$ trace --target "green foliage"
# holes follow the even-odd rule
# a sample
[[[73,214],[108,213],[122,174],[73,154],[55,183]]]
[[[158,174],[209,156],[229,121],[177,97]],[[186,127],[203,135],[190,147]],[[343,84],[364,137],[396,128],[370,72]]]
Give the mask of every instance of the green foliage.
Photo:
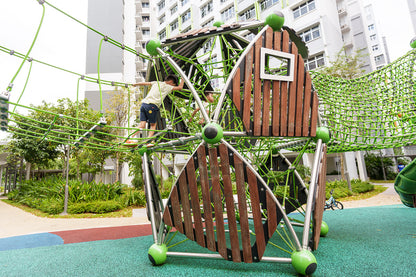
[[[384,179],[382,162],[383,162],[384,168],[386,174],[386,178],[390,180],[394,180],[397,173],[392,171],[390,167],[394,165],[392,158],[389,158],[385,157],[381,158],[381,157],[372,153],[367,153],[364,157],[368,176],[372,179],[379,180],[380,180]]]
[[[129,176],[133,176],[132,185],[137,189],[143,189],[144,184],[143,181],[142,159],[141,155],[136,151],[134,152],[129,154],[127,158],[128,163],[129,167]]]
[[[130,188],[126,188],[123,195],[120,200],[120,202],[125,206],[138,206],[142,207],[146,205],[146,199],[145,194],[143,190],[138,190]]]
[[[368,56],[359,51],[357,51],[351,54],[347,55],[345,47],[342,47],[336,55],[334,60],[329,60],[330,66],[320,68],[318,72],[336,77],[347,79],[351,79],[356,78],[360,76],[365,72],[362,68],[365,64],[363,58]]]
[[[122,209],[123,207],[121,203],[117,201],[113,200],[108,200],[110,201],[99,201],[85,202],[73,203],[68,206],[68,213],[73,214],[89,213],[93,213],[98,214],[111,212]]]
[[[362,193],[370,191],[374,189],[374,185],[366,181],[362,181],[357,179],[353,179],[352,181],[351,179],[351,185],[352,191],[349,190],[347,181],[343,180],[336,180],[331,182],[327,182],[326,185],[326,199],[329,199],[330,196],[330,192],[333,188],[333,197],[336,198],[341,198],[351,196],[355,194]]]

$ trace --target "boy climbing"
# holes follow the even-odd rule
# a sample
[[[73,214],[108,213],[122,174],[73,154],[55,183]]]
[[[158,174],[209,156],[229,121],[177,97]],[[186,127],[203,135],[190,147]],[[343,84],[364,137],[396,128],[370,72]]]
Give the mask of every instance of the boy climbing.
[[[140,122],[138,126],[139,130],[132,135],[132,137],[136,137],[142,129],[146,128],[146,122],[149,122],[150,126],[149,137],[153,136],[156,128],[157,122],[157,116],[159,112],[159,108],[167,95],[174,90],[183,90],[184,82],[183,78],[178,86],[178,77],[172,74],[167,76],[164,82],[140,82],[132,85],[135,86],[151,86],[150,90],[146,97],[142,100],[142,104],[140,110]],[[127,140],[125,145],[129,145],[133,146],[139,143],[135,140]]]
[[[203,100],[207,101],[202,104],[204,104],[204,108],[207,112],[208,116],[209,115],[209,111],[208,106],[213,103],[214,103],[215,100],[211,91],[205,91],[204,96],[205,94],[205,99]],[[190,117],[189,122],[192,122],[193,118],[195,115],[200,109],[198,106],[193,112]],[[201,113],[200,119],[198,123],[199,124],[201,125],[205,123],[205,121]]]

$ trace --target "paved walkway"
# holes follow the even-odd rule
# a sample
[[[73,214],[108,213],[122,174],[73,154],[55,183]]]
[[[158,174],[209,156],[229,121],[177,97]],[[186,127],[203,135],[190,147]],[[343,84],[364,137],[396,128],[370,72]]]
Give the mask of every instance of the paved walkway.
[[[150,224],[146,216],[145,209],[140,209],[134,210],[133,217],[107,218],[49,218],[39,217],[15,207],[0,201],[0,238],[39,233],[96,228],[136,225]],[[400,198],[394,190],[392,183],[381,184],[389,187],[386,191],[369,199],[343,202],[345,208],[350,208],[387,205],[401,204]]]

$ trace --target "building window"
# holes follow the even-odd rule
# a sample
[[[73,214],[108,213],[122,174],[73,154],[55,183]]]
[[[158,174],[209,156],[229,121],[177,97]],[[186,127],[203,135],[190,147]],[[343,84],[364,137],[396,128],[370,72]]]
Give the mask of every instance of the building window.
[[[189,1],[190,0],[182,0],[180,1],[181,5],[182,6],[186,5]]]
[[[142,34],[145,36],[149,36],[150,34],[150,30],[148,29],[142,29]]]
[[[183,23],[190,19],[191,17],[191,13],[189,9],[188,11],[187,11],[181,16],[182,22]]]
[[[383,59],[383,55],[379,55],[374,57],[375,62],[378,62],[382,60]]]
[[[316,26],[307,30],[300,34],[299,35],[302,39],[304,42],[308,42],[312,40],[320,37],[320,29],[319,25],[317,26]]]
[[[191,30],[191,26],[188,27],[184,30],[181,32],[185,33],[189,32]]]
[[[179,25],[178,22],[178,20],[175,20],[171,25],[171,31],[173,31],[177,29]]]
[[[210,20],[203,24],[202,23],[202,27],[212,26],[214,22],[214,18],[211,18]]]
[[[164,13],[159,19],[160,26],[161,25],[165,22],[166,17]]]
[[[315,4],[315,0],[310,0],[305,3],[299,6],[294,9],[293,10],[293,14],[295,19],[303,15],[308,13],[316,8]]]
[[[242,13],[239,17],[241,21],[246,21],[252,18],[255,18],[256,14],[255,12],[255,8],[253,6],[252,8]]]
[[[178,6],[176,5],[170,9],[171,15],[172,15],[177,12],[178,8]]]
[[[376,35],[374,34],[372,35],[370,35],[370,40],[374,41],[375,39],[376,41]]]
[[[372,51],[376,51],[380,49],[379,48],[378,44],[372,46]]]
[[[211,12],[213,11],[213,1],[211,1],[209,2],[200,9],[201,13],[201,18],[203,18]]]
[[[250,33],[245,36],[245,37],[248,41],[252,41],[254,39],[255,35],[256,34],[254,34],[250,32]]]
[[[149,8],[150,4],[149,6],[149,2],[142,2],[142,8]]]
[[[235,16],[235,11],[234,6],[232,6],[227,9],[221,12],[221,18],[224,22],[230,19]]]
[[[162,1],[158,3],[158,10],[161,11],[165,6],[165,0],[162,0]]]
[[[262,12],[263,11],[267,9],[273,5],[278,3],[281,1],[279,0],[267,0],[260,2],[260,6]]]
[[[305,61],[305,65],[307,71],[312,70],[325,65],[325,62],[323,54],[321,54],[314,57],[310,58]]]
[[[145,22],[149,22],[150,21],[150,17],[148,16],[142,16],[142,21]]]
[[[368,24],[368,30],[371,31],[375,29],[374,24],[370,24],[369,26]]]
[[[164,40],[166,37],[166,31],[164,30],[158,34],[160,40]]]
[[[213,43],[213,38],[210,38],[203,46],[203,52],[205,53],[209,51],[209,49],[210,51]]]
[[[224,3],[228,2],[228,0],[222,0],[219,2]]]

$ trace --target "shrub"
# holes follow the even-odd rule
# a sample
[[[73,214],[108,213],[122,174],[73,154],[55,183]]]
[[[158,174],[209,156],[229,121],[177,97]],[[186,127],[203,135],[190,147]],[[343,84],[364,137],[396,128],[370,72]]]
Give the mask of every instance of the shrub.
[[[122,208],[122,206],[119,202],[112,200],[108,201],[99,201],[87,202],[71,203],[68,207],[68,213],[72,214],[89,213],[96,213],[96,214],[112,212],[118,210]]]
[[[348,187],[347,181],[343,180],[336,180],[332,182],[327,182],[326,185],[326,198],[328,199],[330,196],[330,192],[333,188],[333,194],[334,198],[341,198],[350,196],[354,194],[362,193],[370,191],[374,189],[374,185],[368,182],[359,180],[358,179],[354,179],[352,180],[351,181],[351,187],[352,191],[349,190]]]
[[[121,203],[125,205],[123,206],[140,206],[142,207],[146,205],[146,201],[145,194],[143,190],[138,190],[130,188],[124,190],[124,193],[120,200]]]

